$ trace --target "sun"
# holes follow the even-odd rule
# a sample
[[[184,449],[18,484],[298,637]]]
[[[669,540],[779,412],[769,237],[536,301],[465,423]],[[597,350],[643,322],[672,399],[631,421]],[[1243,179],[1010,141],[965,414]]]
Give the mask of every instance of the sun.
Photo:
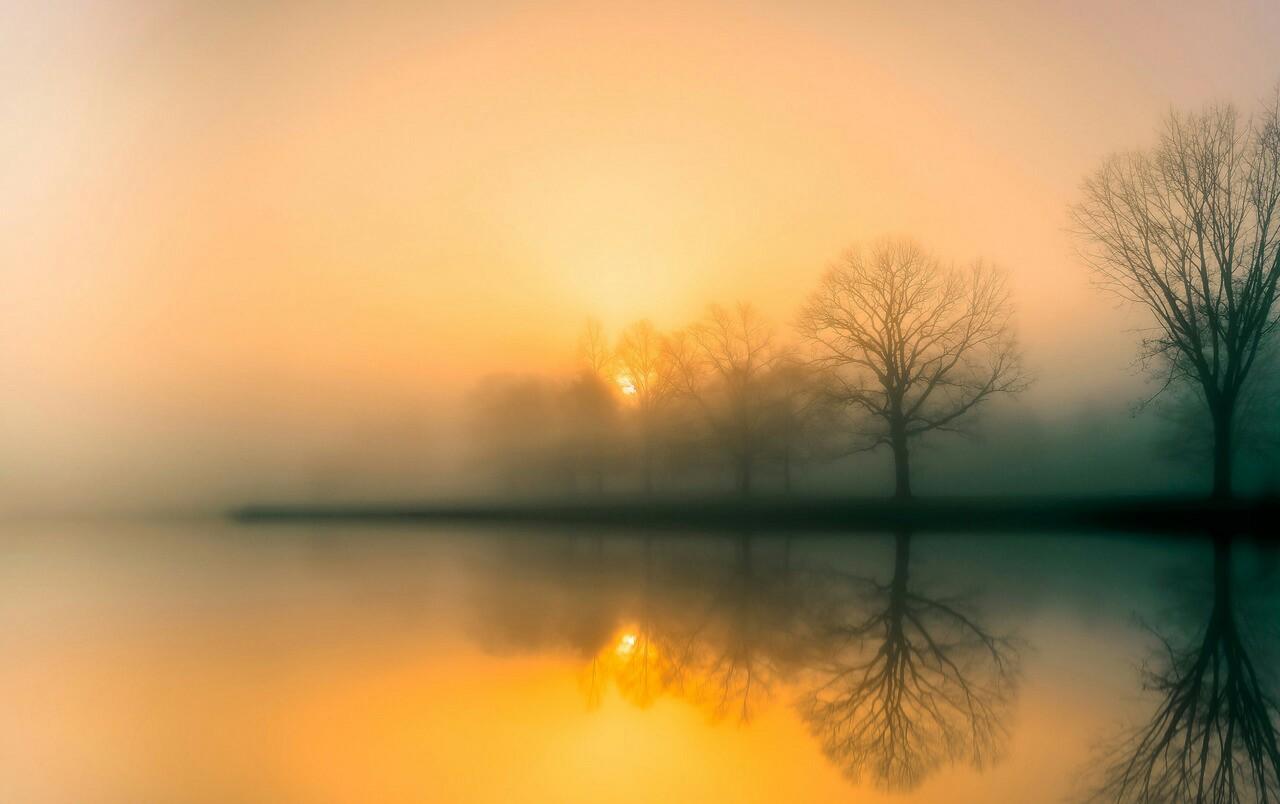
[[[621,636],[615,650],[618,656],[622,657],[626,657],[630,655],[635,651],[637,640],[637,636],[633,633],[626,633]]]
[[[637,388],[629,375],[621,374],[616,377],[617,385],[624,395],[633,396],[637,393]]]

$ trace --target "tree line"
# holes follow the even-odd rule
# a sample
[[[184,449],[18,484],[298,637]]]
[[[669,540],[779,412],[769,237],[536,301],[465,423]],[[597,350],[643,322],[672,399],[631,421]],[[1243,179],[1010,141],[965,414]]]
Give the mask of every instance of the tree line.
[[[930,433],[961,432],[972,427],[975,413],[996,396],[1018,394],[1029,386],[1013,324],[1014,305],[1004,272],[980,260],[964,266],[950,264],[908,237],[851,248],[826,271],[786,332],[749,304],[711,305],[697,322],[666,332],[641,319],[610,338],[597,321],[589,321],[579,339],[578,370],[571,379],[491,379],[479,388],[472,403],[478,450],[514,486],[587,490],[688,487],[681,479],[729,476],[737,493],[752,494],[769,473],[775,489],[790,491],[798,464],[884,448],[892,457],[895,496],[912,497],[911,447]],[[1183,419],[1205,424],[1212,457],[1213,496],[1223,500],[1233,493],[1233,459],[1244,431],[1243,408],[1274,417],[1276,398],[1257,392],[1259,374],[1278,324],[1277,286],[1280,281],[1280,107],[1275,98],[1250,117],[1228,104],[1169,114],[1153,148],[1112,156],[1083,183],[1082,198],[1070,211],[1081,257],[1093,270],[1098,287],[1146,311],[1148,322],[1138,357],[1165,390],[1175,389]]]

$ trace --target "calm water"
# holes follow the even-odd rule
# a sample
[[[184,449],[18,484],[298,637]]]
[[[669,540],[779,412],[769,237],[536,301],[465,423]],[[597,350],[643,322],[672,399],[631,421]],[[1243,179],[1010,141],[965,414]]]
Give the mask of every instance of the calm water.
[[[1173,784],[1168,751],[1142,742],[1152,734],[1208,735],[1236,761],[1237,779],[1250,786],[1244,733],[1266,737],[1276,657],[1277,559],[1254,542],[1091,535],[965,536],[923,533],[802,536],[283,527],[201,523],[180,525],[46,525],[7,529],[0,544],[0,701],[0,802],[760,801],[1045,802],[1078,799],[1146,761],[1157,783]],[[1238,723],[1186,698],[1220,689]],[[1186,795],[1166,786],[1163,801]]]

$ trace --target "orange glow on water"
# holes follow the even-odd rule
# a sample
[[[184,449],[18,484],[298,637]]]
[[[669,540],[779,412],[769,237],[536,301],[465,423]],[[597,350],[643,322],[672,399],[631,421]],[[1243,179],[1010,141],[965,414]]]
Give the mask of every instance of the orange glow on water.
[[[7,801],[173,801],[200,791],[220,800],[356,801],[597,802],[605,789],[611,802],[634,804],[653,800],[759,802],[786,800],[907,804],[1014,804],[1064,797],[1100,731],[1116,721],[1121,700],[1134,697],[1133,645],[1125,642],[1128,597],[1107,597],[1115,619],[1100,628],[1093,588],[1082,589],[1084,615],[1043,611],[1024,635],[1039,645],[1011,726],[1013,737],[1004,760],[980,771],[961,764],[941,769],[916,790],[892,794],[848,779],[826,758],[793,705],[798,689],[789,683],[774,687],[749,724],[710,718],[695,694],[724,668],[702,664],[673,679],[671,658],[655,622],[623,618],[624,627],[601,634],[595,656],[553,643],[525,650],[477,645],[471,594],[483,587],[512,606],[497,613],[503,635],[523,646],[554,611],[546,595],[564,594],[582,614],[593,611],[589,590],[609,590],[607,583],[573,587],[571,565],[560,589],[531,590],[517,568],[471,576],[476,538],[446,548],[364,532],[348,543],[277,531],[269,545],[216,530],[203,539],[161,528],[132,534],[122,529],[83,540],[73,532],[7,535],[24,582],[0,587],[0,602],[7,613],[0,694],[10,707],[0,732],[0,799]],[[499,554],[515,542],[503,537],[487,544]],[[562,555],[563,542],[552,540],[543,555]],[[584,700],[583,673],[596,682]]]

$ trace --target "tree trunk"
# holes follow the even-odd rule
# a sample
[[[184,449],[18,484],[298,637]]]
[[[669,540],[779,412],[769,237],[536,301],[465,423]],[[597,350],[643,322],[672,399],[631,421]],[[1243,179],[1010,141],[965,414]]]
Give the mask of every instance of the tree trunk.
[[[909,457],[907,439],[905,433],[895,432],[892,436],[892,444],[895,467],[895,499],[910,499],[912,495],[910,480]]]
[[[895,614],[891,619],[891,628],[897,632],[897,637],[901,637],[902,618],[906,610],[911,531],[904,529],[895,531],[895,557],[892,577],[890,585],[889,610]]]
[[[1213,538],[1214,559],[1213,564],[1214,614],[1211,618],[1211,628],[1224,622],[1230,622],[1232,609],[1230,576],[1231,570],[1231,536],[1226,533],[1214,533]]]
[[[646,444],[643,449],[642,461],[643,487],[646,496],[652,495],[653,490],[653,468],[652,453],[650,447]]]
[[[908,574],[911,532],[904,529],[895,532],[895,559],[893,581],[894,589],[901,588],[901,593],[905,596],[906,585]]]
[[[1232,437],[1234,406],[1228,402],[1222,402],[1217,408],[1212,410],[1213,422],[1213,498],[1217,500],[1226,500],[1232,497],[1232,482],[1233,452]]]
[[[784,446],[782,465],[783,473],[783,486],[784,494],[790,494],[792,489],[791,466],[791,451],[789,446]]]

